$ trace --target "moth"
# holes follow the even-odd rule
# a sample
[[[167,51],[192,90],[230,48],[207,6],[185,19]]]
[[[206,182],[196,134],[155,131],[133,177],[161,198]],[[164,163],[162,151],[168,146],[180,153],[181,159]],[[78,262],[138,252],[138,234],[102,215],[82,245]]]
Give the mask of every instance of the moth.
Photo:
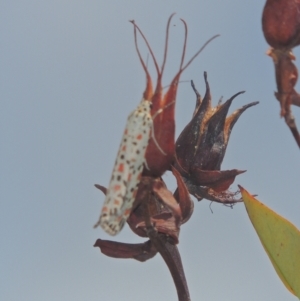
[[[111,235],[115,235],[120,232],[130,214],[131,210],[138,188],[141,178],[144,165],[146,165],[145,153],[151,136],[151,132],[153,125],[153,119],[163,110],[159,110],[152,118],[151,111],[152,102],[143,98],[137,108],[129,115],[118,152],[104,203],[99,220],[94,226],[94,228],[100,225],[105,231]],[[157,143],[154,136],[152,136],[158,148],[164,153]]]

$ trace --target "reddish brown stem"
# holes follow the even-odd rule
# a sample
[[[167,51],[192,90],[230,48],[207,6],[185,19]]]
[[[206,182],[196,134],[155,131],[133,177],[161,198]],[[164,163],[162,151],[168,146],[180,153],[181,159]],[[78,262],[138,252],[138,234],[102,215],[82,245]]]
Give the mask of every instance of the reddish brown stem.
[[[168,267],[173,279],[174,283],[176,287],[178,298],[179,301],[191,301],[190,297],[187,283],[180,255],[177,246],[169,242],[166,235],[157,233],[153,227],[150,228],[152,229],[148,229],[148,235],[151,241],[161,255]]]
[[[300,135],[297,128],[294,117],[290,114],[287,116],[285,116],[285,119],[286,123],[291,131],[294,138],[299,148],[300,148]]]

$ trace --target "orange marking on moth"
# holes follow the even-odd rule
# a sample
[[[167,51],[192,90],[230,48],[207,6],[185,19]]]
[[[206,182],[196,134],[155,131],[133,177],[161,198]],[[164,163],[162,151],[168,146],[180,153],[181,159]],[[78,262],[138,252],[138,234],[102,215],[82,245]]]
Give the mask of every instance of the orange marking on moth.
[[[118,172],[123,172],[124,170],[124,164],[122,163],[120,163],[118,167]]]
[[[118,223],[123,219],[123,216],[120,216],[116,219]]]
[[[119,191],[121,189],[121,185],[115,185],[113,188],[114,191]]]
[[[104,213],[108,212],[108,209],[105,205],[102,209],[102,212],[106,212]]]
[[[120,149],[123,151],[126,151],[126,145],[122,145],[124,146]]]
[[[140,133],[136,138],[137,140],[141,140],[143,137],[142,133],[141,135]]]
[[[120,201],[116,199],[114,201],[115,206],[116,205],[120,205]]]
[[[129,216],[131,212],[131,208],[126,210],[125,210],[124,214],[125,216]]]

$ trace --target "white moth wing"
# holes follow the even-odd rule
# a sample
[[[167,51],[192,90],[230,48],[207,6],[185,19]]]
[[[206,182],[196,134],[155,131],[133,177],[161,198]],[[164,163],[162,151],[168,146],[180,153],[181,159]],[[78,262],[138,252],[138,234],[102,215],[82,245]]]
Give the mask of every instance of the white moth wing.
[[[142,100],[138,107],[129,115],[115,163],[111,178],[104,203],[99,220],[94,227],[101,226],[105,231],[111,235],[116,235],[123,227],[131,211],[141,177],[145,160],[145,153],[150,139],[152,124],[153,123],[150,111],[151,111],[151,102],[146,100]]]

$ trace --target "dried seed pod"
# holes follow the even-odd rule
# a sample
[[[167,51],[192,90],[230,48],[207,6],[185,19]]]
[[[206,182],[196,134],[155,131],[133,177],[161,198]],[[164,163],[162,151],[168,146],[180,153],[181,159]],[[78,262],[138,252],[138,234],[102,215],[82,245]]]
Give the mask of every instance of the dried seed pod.
[[[206,87],[206,93],[202,100],[192,81],[192,86],[196,95],[196,108],[191,120],[179,136],[176,142],[176,150],[174,167],[180,173],[184,180],[183,180],[189,191],[193,195],[199,200],[203,198],[222,203],[231,204],[241,201],[235,198],[235,193],[227,191],[237,176],[245,171],[235,169],[231,170],[221,170],[221,164],[224,158],[231,131],[234,125],[243,112],[248,108],[257,104],[259,102],[253,102],[242,107],[234,112],[229,116],[227,116],[230,106],[235,97],[244,92],[243,91],[235,94],[223,104],[219,103],[215,108],[211,104],[211,96],[206,71],[204,76]]]

